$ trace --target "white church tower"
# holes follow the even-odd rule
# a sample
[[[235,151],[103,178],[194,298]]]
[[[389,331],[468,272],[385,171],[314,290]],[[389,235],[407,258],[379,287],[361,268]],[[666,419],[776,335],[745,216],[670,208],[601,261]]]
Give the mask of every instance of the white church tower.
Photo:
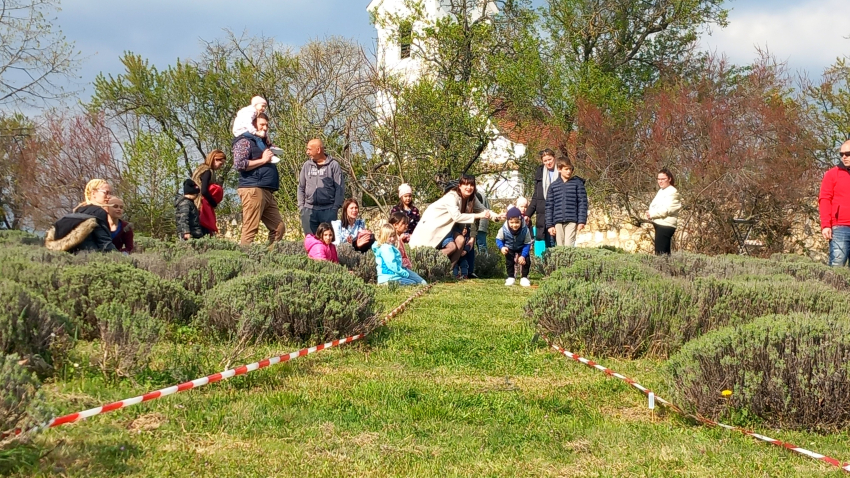
[[[409,82],[415,82],[424,71],[421,59],[417,57],[416,49],[412,43],[413,33],[451,14],[451,0],[420,0],[424,15],[423,20],[400,26],[394,25],[390,26],[382,25],[380,20],[375,22],[377,33],[377,63],[380,70]],[[496,126],[491,125],[495,138],[483,152],[480,160],[484,163],[489,163],[497,167],[525,155],[526,145],[515,142],[500,134]],[[516,170],[496,174],[489,174],[480,178],[479,184],[491,198],[515,198],[523,194],[522,183]],[[375,18],[382,19],[393,17],[402,18],[413,14],[408,5],[411,0],[372,0],[367,7],[367,11]],[[498,9],[492,0],[478,0],[480,6],[471,13],[470,21],[475,21],[484,16],[491,16],[498,13]],[[392,114],[396,100],[387,94],[377,94],[378,109],[385,118]]]

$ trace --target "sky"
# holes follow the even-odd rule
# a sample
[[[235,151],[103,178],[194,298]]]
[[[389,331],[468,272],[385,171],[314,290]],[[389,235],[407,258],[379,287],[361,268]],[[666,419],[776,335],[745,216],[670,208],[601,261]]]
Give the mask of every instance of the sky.
[[[373,52],[376,35],[366,10],[369,0],[254,0],[246,3],[218,0],[144,0],[140,1],[90,0],[63,0],[57,21],[68,40],[74,42],[85,58],[79,73],[82,100],[86,101],[91,93],[90,84],[99,72],[117,74],[124,72],[119,58],[126,51],[135,52],[161,69],[181,59],[197,58],[203,50],[202,40],[224,39],[226,28],[234,32],[273,37],[279,43],[297,47],[309,41],[333,35],[354,39]],[[766,49],[793,71],[806,71],[811,79],[817,79],[824,68],[835,62],[837,57],[850,56],[850,24],[847,20],[850,4],[848,0],[735,0],[725,4],[730,10],[728,28],[715,27],[701,41],[702,48],[724,54],[735,64],[749,64],[756,58],[758,48]],[[534,0],[535,4],[544,4],[546,0]]]

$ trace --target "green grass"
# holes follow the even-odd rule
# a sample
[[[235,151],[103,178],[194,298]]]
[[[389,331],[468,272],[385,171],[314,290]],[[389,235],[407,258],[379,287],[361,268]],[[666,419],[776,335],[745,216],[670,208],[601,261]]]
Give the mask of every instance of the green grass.
[[[44,432],[34,443],[44,456],[34,461],[30,450],[15,476],[292,476],[304,473],[338,476],[800,476],[842,475],[836,468],[735,433],[698,426],[659,411],[649,412],[643,395],[623,383],[552,352],[541,342],[532,343],[533,328],[523,316],[523,306],[532,290],[504,287],[501,280],[477,280],[454,284],[440,284],[367,340],[302,358],[261,371]],[[61,413],[76,411],[167,385],[162,377],[151,376],[149,383],[105,385],[93,372],[76,370],[46,387]],[[837,458],[850,459],[850,437],[846,434],[826,436],[761,429],[763,433]],[[664,396],[665,385],[657,372],[661,362],[647,360],[625,361],[594,357],[610,368],[633,377]],[[221,349],[183,347],[182,360],[207,374],[216,371]],[[404,300],[413,289],[379,290],[378,304],[385,312]],[[280,344],[254,349],[247,362],[299,348]],[[161,368],[178,356],[172,346],[159,349]]]

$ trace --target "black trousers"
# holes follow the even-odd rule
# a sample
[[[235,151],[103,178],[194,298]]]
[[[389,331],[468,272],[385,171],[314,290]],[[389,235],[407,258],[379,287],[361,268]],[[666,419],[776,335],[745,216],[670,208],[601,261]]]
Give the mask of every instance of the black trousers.
[[[677,228],[667,226],[663,226],[653,223],[655,231],[655,254],[658,255],[665,254],[669,255],[671,252],[671,245],[673,236]]]
[[[512,251],[508,250],[510,251],[505,255],[505,261],[508,278],[509,277],[515,278],[515,264],[517,258],[521,257],[521,251]],[[527,278],[530,270],[530,258],[526,258],[526,263],[521,266],[521,277]]]

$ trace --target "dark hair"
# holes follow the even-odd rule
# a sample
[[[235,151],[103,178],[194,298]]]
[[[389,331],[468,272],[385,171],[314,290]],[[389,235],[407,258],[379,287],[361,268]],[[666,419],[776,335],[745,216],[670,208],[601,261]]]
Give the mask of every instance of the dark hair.
[[[334,231],[333,230],[332,225],[326,222],[321,222],[318,226],[316,230],[315,237],[319,239],[319,240],[323,240],[322,237],[326,231],[330,231],[332,233],[332,237],[331,242],[336,240]]]
[[[389,220],[389,224],[394,225],[403,222],[408,225],[409,225],[410,220],[409,216],[405,213],[401,211],[398,211],[390,215]]]
[[[539,158],[541,158],[541,159],[545,156],[550,156],[554,157],[556,156],[554,151],[553,150],[549,148],[545,148],[538,153]]]
[[[454,190],[461,199],[461,212],[469,213],[473,212],[474,204],[477,190],[476,179],[474,175],[463,174],[459,179],[457,185]],[[470,198],[464,198],[460,190],[460,186],[471,184],[474,188]]]
[[[563,158],[558,158],[556,161],[556,169],[568,168],[572,171],[574,171],[574,167],[570,161],[566,158],[561,157]]]
[[[659,170],[658,174],[664,174],[669,178],[671,186],[675,186],[675,178],[673,174],[668,168],[664,167]]]
[[[349,206],[353,203],[359,207],[357,200],[353,198],[348,198],[350,199],[345,200],[342,207],[341,224],[342,227],[347,228],[351,225],[348,218],[347,211]]]

